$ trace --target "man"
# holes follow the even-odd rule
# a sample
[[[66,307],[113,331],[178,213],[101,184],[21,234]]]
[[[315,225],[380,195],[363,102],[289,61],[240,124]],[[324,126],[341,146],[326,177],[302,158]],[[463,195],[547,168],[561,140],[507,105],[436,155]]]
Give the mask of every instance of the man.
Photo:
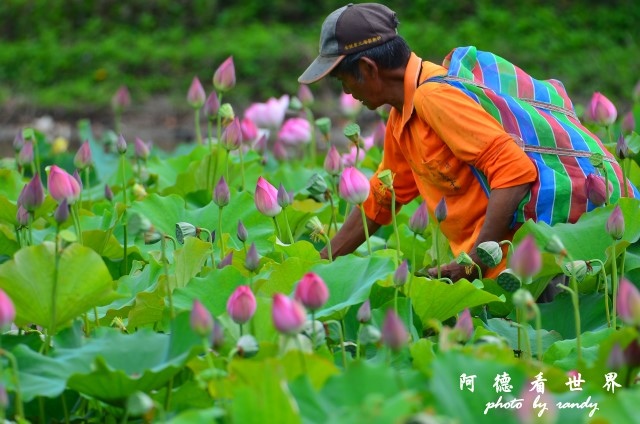
[[[538,175],[535,166],[494,118],[460,90],[447,84],[436,82],[421,83],[431,77],[446,74],[446,68],[423,60],[411,51],[404,39],[397,34],[398,21],[394,12],[380,3],[348,4],[332,13],[323,22],[320,43],[320,54],[297,81],[308,85],[328,75],[341,81],[344,92],[351,94],[372,111],[385,103],[393,106],[386,127],[383,159],[377,172],[371,179],[370,196],[363,205],[370,234],[391,221],[391,193],[385,190],[377,176],[378,172],[388,168],[396,175],[393,183],[399,207],[422,195],[432,216],[437,204],[444,198],[448,211],[446,219],[441,222],[441,230],[448,239],[455,256],[464,250],[480,265],[475,249],[482,241],[511,239],[515,230],[511,226],[516,209]],[[334,256],[350,253],[366,240],[360,212],[354,210],[331,242]],[[441,267],[442,276],[455,281],[461,278],[473,279],[476,272],[452,262]],[[488,197],[475,176],[471,164],[487,177],[492,191]],[[494,277],[504,268],[504,261],[502,266],[483,271],[483,275]],[[436,277],[436,268],[431,268],[428,273]]]

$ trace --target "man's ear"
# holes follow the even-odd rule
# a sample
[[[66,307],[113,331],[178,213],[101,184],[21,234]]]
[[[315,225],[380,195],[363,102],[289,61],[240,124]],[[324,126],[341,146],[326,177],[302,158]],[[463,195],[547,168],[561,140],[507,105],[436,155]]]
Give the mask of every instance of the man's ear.
[[[378,76],[378,67],[377,63],[368,57],[364,56],[359,59],[358,64],[361,75],[365,76],[370,78]]]

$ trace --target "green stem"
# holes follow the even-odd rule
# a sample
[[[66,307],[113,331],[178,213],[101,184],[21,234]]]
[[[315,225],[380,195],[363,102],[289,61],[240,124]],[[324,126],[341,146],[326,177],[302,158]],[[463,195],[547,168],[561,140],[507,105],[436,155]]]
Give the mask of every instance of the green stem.
[[[315,325],[315,310],[312,310],[311,313],[312,341],[312,351],[316,350],[315,349],[316,334]]]
[[[229,181],[229,167],[230,155],[230,151],[226,150],[227,149],[222,149],[225,153],[225,178],[228,183]]]
[[[309,155],[312,168],[316,166],[316,148],[317,150],[316,143],[315,122],[313,114],[310,108],[305,107],[306,116],[311,128],[312,128],[311,134],[310,145],[310,155]]]
[[[71,212],[74,225],[76,231],[77,237],[79,244],[83,245],[83,239],[80,221],[79,212],[79,202],[75,202],[71,207]]]
[[[35,168],[33,171],[34,174],[40,174],[40,155],[39,148],[37,140],[37,138],[34,133],[33,142],[34,157],[35,163]]]
[[[326,245],[327,249],[328,257],[331,263],[333,260],[332,253],[332,249],[331,242],[328,236],[325,235]]]
[[[90,186],[90,168],[91,167],[87,166],[84,171],[85,183],[83,193],[86,189],[87,193],[87,209],[91,211],[91,204],[92,200],[91,198],[91,194],[89,190]]]
[[[371,255],[372,254],[371,243],[370,243],[368,227],[365,213],[362,205],[361,203],[359,208],[361,213],[361,214],[367,245],[369,255]]]
[[[358,166],[358,161],[360,148],[359,143],[358,141],[356,144],[356,153],[354,161],[354,166],[357,170]]]
[[[520,308],[521,310],[520,312],[521,322],[518,323],[518,327],[522,329],[524,334],[524,338],[526,354],[526,355],[523,356],[530,358],[532,357],[532,353],[531,342],[529,337],[529,333],[526,328],[524,317],[526,316],[526,311],[525,313],[524,308]]]
[[[436,258],[437,276],[439,280],[441,278],[440,259],[439,244],[438,240],[439,236],[439,224],[440,223],[436,224],[436,229],[434,233],[434,238],[436,254]]]
[[[209,369],[210,367],[212,377],[216,375],[215,367],[212,358],[211,358],[209,341],[207,337],[203,337],[202,339],[202,343],[204,350],[205,355]]]
[[[15,406],[16,410],[17,422],[22,422],[21,418],[25,417],[20,386],[19,381],[19,375],[17,362],[14,355],[10,352],[2,348],[0,351],[3,355],[7,357],[11,365],[13,373],[13,377],[15,389]]]
[[[627,183],[628,179],[628,169],[626,165],[626,159],[620,159],[623,177],[624,191],[624,197],[629,197],[628,194],[628,187]]]
[[[175,318],[175,314],[172,296],[172,289],[170,283],[169,275],[168,262],[166,254],[166,242],[167,236],[163,236],[161,239],[161,260],[166,283],[167,296],[168,296],[170,312],[170,317],[172,320]],[[174,245],[174,251],[175,249],[175,243]]]
[[[542,332],[541,314],[538,305],[535,303],[532,305],[536,315],[535,320],[536,318],[536,337],[537,353],[537,357],[538,361],[542,362],[543,358]]]
[[[296,335],[290,336],[288,337],[293,337],[298,348],[301,365],[302,372],[303,374],[307,374],[307,370],[305,356],[302,346],[301,342],[297,334]]]
[[[93,308],[94,314],[95,321],[94,319],[95,324],[94,324],[96,328],[100,326],[99,322],[98,313],[97,307],[96,307]]]
[[[522,347],[521,343],[522,335],[521,326],[519,325],[517,327],[517,351],[521,353],[519,354],[522,355]],[[517,308],[515,309],[516,317],[516,322],[520,325],[521,319],[521,308]]]
[[[213,158],[213,151],[212,128],[212,124],[211,120],[208,120],[207,123],[208,145],[209,149],[209,154],[207,162],[207,192],[211,192],[213,188],[213,179],[211,173],[211,166]]]
[[[577,283],[574,276],[571,276],[571,286],[574,287],[573,289],[561,284],[557,286],[569,292],[571,296],[574,312],[574,317],[576,329],[576,339],[577,361],[578,366],[580,366],[582,362],[581,341],[580,324],[579,302],[577,288]]]
[[[62,407],[63,407],[65,423],[68,424],[70,423],[70,418],[67,404],[66,399],[64,395],[64,393],[62,393],[61,396]]]
[[[222,213],[223,207],[219,207],[218,226],[218,236],[220,248],[220,260],[222,261],[224,258],[224,254],[225,250],[224,241],[222,230]]]
[[[356,335],[356,354],[355,356],[357,360],[360,359],[361,351],[360,332],[361,334],[362,325],[360,322],[358,325],[358,329]]]
[[[56,315],[57,303],[57,296],[59,268],[60,256],[59,247],[59,226],[60,225],[56,226],[56,231],[54,247],[55,250],[54,255],[54,275],[52,288],[51,309],[51,322],[49,330],[51,330],[47,333],[49,340],[54,334],[55,336],[56,329],[57,313]],[[48,349],[49,344],[48,342],[47,347]]]
[[[272,218],[273,220],[276,232],[278,239],[282,240],[281,233],[281,231],[279,225],[275,216]]]
[[[286,208],[282,208],[282,213],[284,214],[285,222],[287,233],[289,239],[289,243],[292,244],[294,243],[294,240],[290,226],[288,218],[286,211]]]
[[[601,268],[600,273],[602,277],[604,288],[605,311],[607,322],[608,328],[611,328],[611,316],[609,306],[608,286],[607,277],[604,264],[601,260],[595,259],[590,262],[598,262]],[[599,290],[599,283],[598,285],[598,292]]]
[[[244,167],[243,150],[243,146],[241,145],[239,149],[239,153],[241,169],[241,186],[239,190],[240,191],[244,191],[245,185],[245,172]]]
[[[127,195],[126,172],[126,159],[125,154],[121,154],[122,180],[122,185],[123,199],[124,209],[122,218],[123,220],[123,253],[124,271],[124,275],[128,275],[128,263],[127,258],[128,254],[127,250],[128,248],[127,225]]]
[[[480,266],[476,263],[474,261],[474,264],[478,272],[478,279],[482,280],[482,270]]]
[[[398,312],[398,296],[399,288],[397,287],[395,287],[394,294],[394,310],[397,316]]]
[[[345,370],[347,369],[347,360],[345,347],[344,330],[343,326],[344,322],[343,320],[342,320],[338,322],[339,326],[339,337],[341,345],[342,357],[344,371]]]
[[[332,223],[333,224],[335,229],[336,234],[338,230],[337,224],[337,220],[336,207],[334,203],[332,194],[329,194],[327,197],[329,200],[331,208],[331,220],[329,226],[329,231]]]
[[[239,336],[242,337],[243,335],[243,325],[241,324],[239,324]]]
[[[612,251],[611,260],[611,266],[612,270],[611,274],[612,292],[612,310],[613,328],[616,329],[617,327],[617,303],[618,281],[617,263],[616,250],[617,241],[613,239],[612,244],[611,253]]]
[[[172,377],[167,384],[166,392],[164,402],[164,410],[167,411],[169,410],[170,406],[172,391],[173,389],[174,377]]]
[[[396,193],[393,187],[390,188],[392,196],[391,204],[392,210],[392,218],[393,228],[395,236],[396,242],[396,266],[400,265],[400,254],[401,252],[400,237],[397,224],[396,213]]]
[[[198,108],[194,108],[195,110],[195,115],[194,113],[195,119],[195,127],[196,137],[198,145],[202,145],[203,144],[202,139],[200,125],[200,109]]]

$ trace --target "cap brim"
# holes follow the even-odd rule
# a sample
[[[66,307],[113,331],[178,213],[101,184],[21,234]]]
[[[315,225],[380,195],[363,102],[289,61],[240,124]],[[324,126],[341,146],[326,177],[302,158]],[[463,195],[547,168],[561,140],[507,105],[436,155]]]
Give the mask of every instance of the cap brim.
[[[298,82],[302,84],[311,84],[323,78],[332,71],[345,56],[343,54],[338,56],[318,56],[309,66],[302,75],[298,78]]]

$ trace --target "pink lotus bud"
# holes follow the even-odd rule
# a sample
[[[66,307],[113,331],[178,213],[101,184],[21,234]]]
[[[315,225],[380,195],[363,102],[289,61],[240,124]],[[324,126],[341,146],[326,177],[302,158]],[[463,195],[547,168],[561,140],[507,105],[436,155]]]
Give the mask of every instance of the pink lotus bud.
[[[605,185],[605,181],[604,177],[592,173],[588,175],[585,182],[585,186],[586,194],[588,198],[594,205],[599,206],[605,204],[607,200],[606,193]],[[611,195],[613,187],[610,181],[609,184],[609,195]]]
[[[626,365],[626,360],[624,352],[619,342],[615,342],[610,351],[607,359],[606,364],[607,369],[618,370],[622,368],[622,367]]]
[[[198,78],[195,75],[194,77],[188,91],[187,98],[187,102],[192,108],[197,109],[201,108],[205,103],[206,98],[206,94],[202,85]]]
[[[618,204],[616,204],[608,219],[606,223],[606,230],[612,238],[616,240],[620,240],[624,236],[625,228],[625,223],[624,216]]]
[[[289,157],[289,154],[284,144],[285,143],[279,142],[281,141],[277,141],[274,143],[273,150],[273,154],[276,159],[277,160],[281,162],[287,161]]]
[[[32,163],[34,159],[34,154],[33,143],[30,141],[26,141],[20,150],[17,160],[18,164],[23,166],[28,165]]]
[[[447,212],[448,214],[445,198],[443,197],[436,206],[434,213],[434,215],[438,223],[442,222],[443,221],[447,218]]]
[[[468,341],[471,337],[473,333],[474,329],[472,319],[469,308],[465,308],[461,313],[453,329],[458,329],[461,335],[464,342]]]
[[[111,201],[113,200],[113,192],[109,185],[107,184],[105,184],[104,191],[104,195],[106,200]]]
[[[148,144],[138,137],[136,137],[134,141],[134,147],[135,157],[141,159],[141,160],[145,160],[149,157],[150,153],[150,148]]]
[[[383,121],[379,121],[375,124],[372,136],[373,145],[379,148],[383,148],[384,144],[384,140],[386,131],[386,126]]]
[[[371,310],[370,301],[368,298],[360,307],[357,312],[357,318],[360,323],[365,323],[370,321],[371,319]]]
[[[29,225],[29,212],[21,205],[19,205],[16,214],[16,219],[19,225],[23,227],[25,227]]]
[[[348,153],[342,156],[342,161],[343,167],[355,166],[356,162],[362,162],[366,154],[365,150],[361,148],[359,150],[355,145],[351,145]]]
[[[280,141],[287,145],[293,146],[308,143],[311,139],[311,134],[312,128],[308,120],[301,118],[290,118],[285,121],[278,134],[278,137]]]
[[[240,241],[244,243],[247,240],[248,236],[248,232],[241,219],[238,221],[237,232],[237,237]]]
[[[217,268],[220,269],[224,268],[224,267],[232,265],[233,261],[233,250],[232,250],[217,264]]]
[[[69,214],[69,206],[66,199],[63,199],[61,203],[59,204],[54,213],[54,219],[58,224],[62,224],[68,220]]]
[[[92,165],[92,155],[90,145],[88,141],[84,141],[78,150],[74,158],[74,166],[79,169],[82,170]]]
[[[370,182],[364,174],[355,167],[347,167],[343,172],[340,179],[339,190],[340,196],[347,201],[354,204],[361,204],[368,198],[370,191]]]
[[[258,136],[258,128],[251,119],[244,117],[240,123],[241,125],[242,138],[244,142],[250,143],[254,142]]]
[[[329,297],[329,292],[327,286],[320,276],[312,272],[307,272],[298,283],[295,290],[295,298],[303,304],[307,308],[313,311],[321,308],[327,301]]]
[[[408,275],[408,261],[405,259],[395,271],[393,276],[393,280],[394,286],[398,287],[402,286],[407,283]]]
[[[343,92],[340,97],[340,109],[342,113],[346,116],[350,118],[354,118],[358,115],[362,108],[362,103],[354,98],[351,94],[348,94]]]
[[[252,103],[247,109],[244,116],[250,119],[260,128],[265,128],[275,130],[279,129],[284,120],[287,109],[289,105],[289,95],[284,95],[277,99],[272,97],[265,103]]]
[[[223,346],[224,342],[224,328],[217,319],[213,319],[213,328],[210,340],[211,347],[215,350],[219,350]]]
[[[256,271],[259,267],[260,256],[259,255],[256,248],[255,243],[251,243],[251,245],[248,250],[245,260],[245,267],[251,272]]]
[[[637,326],[640,325],[640,292],[634,284],[623,276],[620,280],[617,295],[617,306],[618,314],[622,320],[628,324]]]
[[[29,182],[23,188],[18,198],[17,203],[25,208],[27,211],[32,212],[42,205],[45,197],[44,190],[39,174],[36,173]]]
[[[234,322],[241,325],[249,321],[253,316],[257,307],[256,299],[249,286],[241,285],[236,288],[229,298],[227,304],[227,312]]]
[[[324,168],[327,173],[332,176],[339,175],[343,168],[342,163],[341,157],[337,149],[333,144],[331,146],[325,158],[324,163]]]
[[[242,141],[242,130],[239,119],[236,116],[225,128],[221,136],[221,145],[228,151],[236,150],[241,147]]]
[[[273,323],[277,331],[285,335],[297,335],[302,329],[306,321],[306,313],[304,307],[296,300],[279,293],[277,293],[273,296],[272,315]]]
[[[236,83],[236,79],[235,68],[232,55],[230,56],[218,67],[214,74],[213,79],[213,83],[216,90],[220,92],[225,92],[235,87]]]
[[[125,139],[122,134],[120,134],[116,143],[116,149],[119,154],[125,154],[127,150],[127,144]]]
[[[409,336],[404,324],[393,309],[388,309],[385,316],[381,331],[382,335],[382,341],[393,350],[396,351],[400,350],[407,342]]]
[[[16,313],[14,305],[12,301],[8,295],[4,291],[0,289],[0,328],[6,328],[12,324],[15,318]]]
[[[617,120],[617,110],[613,103],[607,98],[599,92],[595,92],[592,97],[588,106],[589,116],[596,124],[607,126],[612,125]]]
[[[75,169],[72,175],[73,178],[75,179],[79,186],[82,192],[83,186],[82,180],[78,171],[78,169]]]
[[[215,204],[221,208],[229,204],[230,198],[230,193],[229,188],[223,175],[219,181],[214,189],[213,196],[213,200]]]
[[[56,165],[51,165],[48,178],[48,189],[52,197],[59,203],[65,198],[70,205],[74,203],[80,197],[81,188],[75,178]]]
[[[515,273],[521,277],[532,277],[540,271],[542,264],[542,258],[541,253],[536,244],[535,238],[529,233],[515,249],[513,254],[510,259],[510,267],[513,271]]]
[[[25,143],[25,139],[24,138],[22,129],[20,129],[14,138],[13,143],[14,152],[18,153],[19,152],[20,152],[23,147]]]
[[[283,208],[285,208],[293,203],[293,192],[291,193],[287,192],[282,183],[279,186],[277,194],[277,200],[279,205]]]
[[[312,105],[314,101],[314,97],[309,86],[305,84],[301,84],[299,87],[297,95],[298,98],[303,105],[308,107],[308,106]]]
[[[204,116],[210,121],[214,121],[217,117],[218,112],[220,108],[220,103],[216,91],[212,91],[205,101],[203,109]]]
[[[131,101],[129,92],[127,86],[121,85],[118,89],[112,98],[112,105],[113,109],[117,111],[121,111],[125,109],[130,105]]]
[[[414,234],[423,234],[427,226],[429,221],[429,217],[426,205],[426,202],[423,201],[410,218],[409,223],[409,227]]]
[[[620,134],[617,141],[616,146],[616,154],[618,158],[622,160],[628,157],[629,157],[629,148],[628,141],[624,135]]]
[[[193,331],[198,335],[202,337],[210,337],[213,330],[214,324],[213,319],[211,314],[198,299],[194,299],[192,309],[190,315],[190,325]]]
[[[629,111],[623,118],[621,125],[621,129],[624,135],[625,134],[629,134],[635,130],[635,119],[632,111]]]
[[[258,178],[254,199],[256,207],[263,215],[270,217],[274,217],[280,213],[282,209],[278,202],[277,195],[278,197],[278,190],[266,180],[262,177]]]

